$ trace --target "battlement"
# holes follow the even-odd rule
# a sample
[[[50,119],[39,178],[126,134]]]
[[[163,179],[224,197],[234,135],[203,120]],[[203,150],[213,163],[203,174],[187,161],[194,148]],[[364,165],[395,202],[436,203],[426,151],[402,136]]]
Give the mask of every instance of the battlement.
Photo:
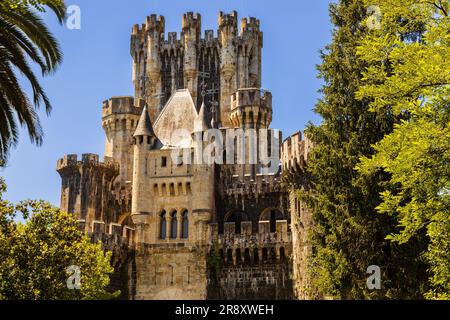
[[[184,33],[187,30],[192,29],[197,30],[195,31],[200,32],[201,28],[201,15],[198,13],[188,12],[184,14],[183,13],[182,22],[182,29]]]
[[[243,88],[234,93],[231,98],[231,108],[232,110],[237,108],[249,106],[256,106],[269,109],[272,109],[272,96],[271,92],[257,88]]]
[[[146,41],[145,35],[149,33],[157,32],[160,37],[161,42],[167,45],[173,45],[178,43],[184,39],[186,32],[191,29],[195,30],[199,40],[210,42],[219,39],[214,36],[214,30],[205,30],[204,34],[204,38],[200,38],[201,30],[201,16],[199,13],[187,12],[182,16],[182,31],[180,35],[176,32],[169,32],[166,40],[165,38],[165,20],[164,16],[154,14],[147,16],[145,24],[135,24],[132,29],[132,37],[138,38],[142,43]],[[223,29],[230,27],[237,33],[238,19],[238,13],[234,10],[231,14],[226,14],[221,11],[219,13],[218,20],[219,34],[222,28]],[[253,17],[250,17],[241,19],[241,34],[244,33],[260,32],[260,21]]]
[[[306,136],[302,140],[302,133],[299,131],[284,140],[281,147],[281,154],[282,166],[283,170],[295,170],[299,167],[303,167],[307,162],[309,153],[312,147],[312,142]]]
[[[184,38],[185,36],[183,32],[180,35],[176,32],[169,32],[166,40],[163,34],[161,40],[163,44],[162,48],[163,50],[167,50],[175,48],[180,45],[184,42]],[[218,40],[218,38],[214,36],[214,30],[205,30],[204,33],[203,37],[199,37],[199,41],[209,43],[207,44],[211,45]]]
[[[165,20],[164,16],[153,14],[151,15],[146,17],[146,23],[141,25],[137,24],[134,25],[132,29],[132,35],[138,35],[147,32],[151,33],[156,32],[159,34],[161,34],[165,32]]]
[[[215,40],[216,39],[218,38],[214,38],[214,30],[205,30],[204,35],[204,36],[203,40],[207,42],[211,42]]]
[[[112,250],[116,246],[120,246],[124,245],[128,246],[134,244],[134,237],[135,229],[127,226],[123,226],[117,223],[111,223],[105,224],[105,221],[100,221],[94,220],[91,224],[91,228],[88,229],[93,231],[88,233],[91,238],[97,241],[101,240],[103,246],[107,246],[104,249]],[[81,230],[86,230],[85,227],[86,221],[82,219],[78,221],[80,231]]]
[[[164,43],[172,45],[175,44],[181,40],[177,38],[179,37],[178,36],[177,32],[169,32],[168,35],[168,39],[164,41]]]
[[[210,250],[218,250],[218,253],[224,263],[235,265],[265,262],[271,260],[273,261],[278,260],[285,261],[292,251],[292,235],[288,228],[288,222],[285,220],[277,220],[275,233],[269,231],[269,221],[259,221],[258,233],[252,233],[252,221],[242,221],[240,224],[240,233],[236,233],[235,224],[234,222],[225,223],[225,227],[223,235],[218,233],[218,227],[217,223],[210,223],[210,236],[207,243]]]
[[[233,11],[233,12],[229,14],[225,14],[221,11],[220,10],[218,17],[218,24],[219,28],[230,27],[238,28],[237,27],[237,19],[238,15],[236,11]]]
[[[254,17],[249,17],[245,18],[242,18],[241,21],[241,33],[246,32],[260,32],[260,20]]]
[[[257,174],[254,178],[250,175],[246,176],[242,179],[237,175],[232,177],[232,183],[224,187],[224,193],[228,196],[248,195],[252,195],[272,193],[281,192],[280,176],[276,174],[268,175]]]
[[[97,154],[86,153],[81,155],[81,160],[78,160],[78,156],[75,154],[71,154],[65,155],[57,161],[57,171],[59,172],[65,169],[72,168],[76,168],[84,166],[99,167],[106,169],[110,169],[115,172],[119,170],[119,165],[113,161],[114,160],[108,157],[105,157],[104,162],[100,162]]]
[[[160,15],[158,16],[154,14],[153,15],[147,16],[146,20],[146,24],[145,24],[147,33],[148,32],[156,32],[160,34],[165,32],[165,17]]]
[[[247,126],[254,127],[261,127],[268,128],[272,119],[272,94],[268,91],[262,90],[258,88],[246,88],[244,89],[240,89],[231,96],[231,111],[230,120],[235,127]]]
[[[228,248],[238,248],[242,247],[247,248],[260,248],[269,246],[274,245],[281,245],[291,243],[291,233],[287,231],[287,221],[286,220],[282,221],[277,221],[277,227],[285,227],[283,229],[279,228],[279,232],[260,232],[255,234],[247,233],[241,233],[229,232],[225,231],[225,233],[211,236],[214,240],[214,236],[215,237],[219,245]],[[234,222],[229,222],[226,227],[234,230]],[[250,221],[244,221],[240,223],[243,225],[251,223]],[[266,222],[261,221],[262,224]],[[211,240],[210,245],[213,244]]]
[[[127,114],[140,115],[142,112],[142,108],[134,107],[134,98],[129,96],[124,96],[122,97],[113,97],[109,99],[104,101],[102,107],[102,118],[104,118],[114,114]]]

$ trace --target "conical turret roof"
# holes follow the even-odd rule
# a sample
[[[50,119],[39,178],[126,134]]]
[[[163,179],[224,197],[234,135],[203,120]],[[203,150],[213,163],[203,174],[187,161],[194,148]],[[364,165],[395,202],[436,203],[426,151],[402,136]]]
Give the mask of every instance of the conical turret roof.
[[[138,136],[155,136],[148,111],[147,105],[145,105],[139,121],[136,129],[133,136],[135,137]]]

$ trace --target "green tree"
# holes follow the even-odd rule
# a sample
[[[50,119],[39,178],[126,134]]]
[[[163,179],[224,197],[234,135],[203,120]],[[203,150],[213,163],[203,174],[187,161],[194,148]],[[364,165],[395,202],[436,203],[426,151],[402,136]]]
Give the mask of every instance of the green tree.
[[[374,112],[369,112],[370,99],[357,100],[355,94],[362,82],[363,72],[371,64],[357,59],[357,46],[369,31],[365,21],[368,6],[362,0],[342,0],[330,6],[330,16],[334,25],[332,42],[322,53],[322,64],[318,67],[321,77],[325,83],[321,91],[323,96],[315,107],[315,112],[321,115],[323,122],[320,126],[309,125],[306,132],[315,145],[310,155],[307,170],[313,178],[308,190],[300,193],[301,198],[311,208],[314,227],[311,233],[312,252],[309,269],[313,296],[345,299],[380,298],[415,298],[420,297],[418,286],[424,273],[424,264],[414,253],[418,249],[416,244],[400,246],[391,244],[385,238],[391,231],[395,222],[392,217],[377,214],[375,209],[381,202],[379,193],[383,190],[383,182],[388,180],[388,175],[381,171],[368,175],[359,174],[355,169],[360,157],[372,155],[374,151],[371,146],[393,130],[393,124],[399,120],[388,107]],[[382,272],[382,290],[368,290],[366,283],[367,277],[366,270],[371,265],[378,265]]]
[[[0,179],[0,299],[30,299],[34,300],[67,299],[103,299],[115,297],[118,293],[112,294],[108,293],[105,289],[109,282],[109,274],[114,271],[110,264],[111,253],[102,251],[100,243],[95,244],[91,243],[88,237],[77,229],[77,222],[73,216],[58,209],[43,201],[23,201],[16,206],[3,199],[2,195],[6,190],[6,184]],[[73,271],[67,270],[71,266],[79,267],[81,278],[79,289],[69,289],[67,282]],[[24,223],[16,222],[16,215],[19,211],[26,218]]]
[[[45,11],[45,6],[52,6],[56,7],[62,4],[64,0],[2,0],[1,4],[0,2],[0,7],[4,9],[11,10],[20,10],[32,7],[40,11]]]
[[[40,67],[43,77],[55,71],[63,58],[57,42],[34,9],[43,10],[47,7],[55,13],[60,23],[63,23],[65,16],[65,6],[63,1],[36,1],[32,0],[28,1],[2,0],[0,7],[0,164],[4,164],[7,159],[10,149],[18,143],[18,124],[26,126],[31,141],[39,146],[42,142],[43,134],[38,115],[36,111],[40,104],[44,104],[47,114],[51,111],[51,104],[30,65],[29,60],[35,63]],[[17,72],[21,73],[30,83],[33,93],[32,102],[28,97],[21,86],[17,78]]]
[[[389,183],[385,185],[381,194],[382,202],[377,208],[380,213],[395,217],[398,221],[398,228],[387,237],[395,244],[409,244],[420,234],[427,234],[424,240],[425,248],[421,253],[429,264],[431,289],[424,295],[428,298],[450,299],[450,16],[450,4],[448,0],[430,0],[374,1],[370,0],[365,2],[379,6],[381,14],[380,27],[369,32],[361,42],[358,52],[360,60],[372,64],[364,73],[363,84],[358,93],[358,99],[371,99],[370,110],[376,112],[390,105],[394,114],[409,114],[408,121],[403,121],[396,126],[394,131],[375,145],[376,154],[371,157],[363,157],[358,169],[363,173],[369,175],[382,171],[390,173]]]

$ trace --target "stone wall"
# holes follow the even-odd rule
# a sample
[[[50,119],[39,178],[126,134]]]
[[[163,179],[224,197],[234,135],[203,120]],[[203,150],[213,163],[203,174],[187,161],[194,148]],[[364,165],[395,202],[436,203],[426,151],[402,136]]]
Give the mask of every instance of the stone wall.
[[[196,246],[191,246],[184,243],[176,243],[169,245],[165,244],[159,245],[152,245],[142,244],[138,245],[135,258],[134,280],[135,284],[134,294],[130,296],[131,299],[170,300],[191,300],[189,299],[204,300],[206,297],[206,260],[204,250]]]
[[[277,221],[276,232],[271,232],[262,226],[268,222],[262,220],[259,233],[253,234],[250,228],[245,227],[249,222],[243,222],[241,234],[234,233],[234,228],[227,228],[224,234],[216,234],[217,228],[215,224],[211,224],[211,238],[209,242],[208,271],[208,299],[292,299],[294,295],[291,278],[292,268],[291,251],[292,253],[291,235],[287,227],[287,221]]]
[[[293,247],[292,254],[293,268],[292,272],[294,293],[297,299],[309,299],[309,294],[308,290],[310,285],[308,279],[309,257],[311,253],[311,247],[309,237],[309,232],[313,226],[312,223],[311,210],[299,199],[298,190],[307,190],[310,178],[306,170],[307,162],[310,150],[313,146],[310,140],[306,136],[303,140],[301,132],[297,132],[285,140],[282,145],[282,154],[283,184],[288,191],[289,206],[291,215],[292,247]]]
[[[224,267],[220,273],[218,283],[215,284],[213,280],[209,280],[208,293],[208,299],[239,300],[268,299],[266,300],[288,300],[293,299],[292,284],[290,277],[291,270],[289,262],[280,263],[272,262],[267,264],[262,264],[254,266],[247,265],[228,267]]]

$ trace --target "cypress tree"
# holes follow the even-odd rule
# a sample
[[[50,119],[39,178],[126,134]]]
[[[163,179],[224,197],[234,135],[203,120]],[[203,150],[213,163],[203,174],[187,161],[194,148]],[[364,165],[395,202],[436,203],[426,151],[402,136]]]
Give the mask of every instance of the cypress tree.
[[[315,106],[315,111],[324,119],[318,127],[310,124],[306,131],[315,146],[310,155],[307,170],[313,178],[307,191],[300,192],[300,197],[311,208],[314,227],[310,232],[312,248],[309,269],[312,295],[319,298],[328,297],[341,299],[386,298],[421,298],[418,287],[425,272],[425,267],[417,253],[421,252],[420,245],[421,241],[413,242],[406,245],[394,245],[384,238],[394,230],[397,221],[391,216],[378,214],[376,208],[381,202],[379,193],[383,190],[383,182],[388,180],[388,175],[381,170],[370,175],[361,175],[355,168],[361,157],[368,157],[374,153],[372,145],[381,140],[383,136],[392,132],[394,124],[399,120],[388,107],[373,112],[369,111],[370,100],[357,100],[355,94],[362,83],[362,74],[369,65],[358,59],[356,51],[360,41],[369,30],[365,22],[367,8],[361,0],[343,0],[330,5],[331,20],[334,25],[331,43],[321,53],[323,62],[318,68],[320,77],[325,81],[321,91],[322,97]],[[381,290],[372,290],[367,287],[367,268],[372,265],[379,266],[381,271]]]

